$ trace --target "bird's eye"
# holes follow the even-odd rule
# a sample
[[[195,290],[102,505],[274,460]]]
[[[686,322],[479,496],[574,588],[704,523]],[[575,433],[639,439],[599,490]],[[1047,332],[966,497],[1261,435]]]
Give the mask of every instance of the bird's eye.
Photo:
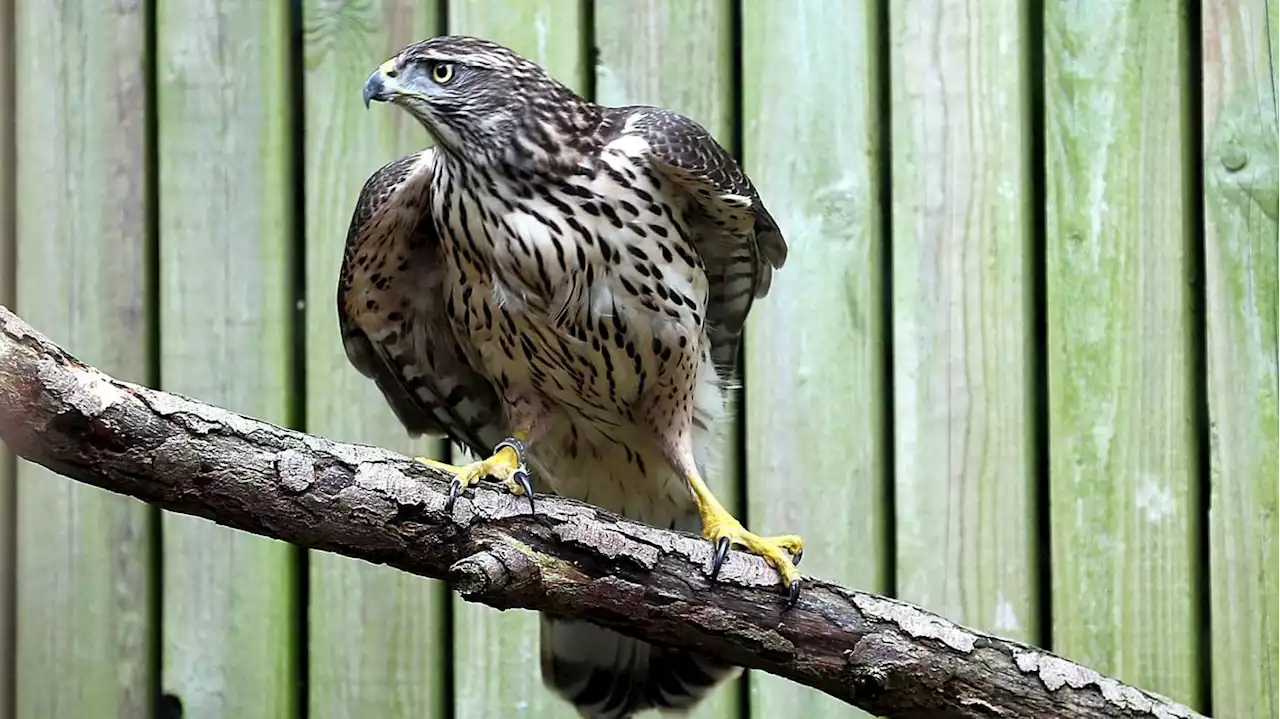
[[[452,80],[454,76],[454,64],[441,62],[433,64],[431,71],[432,80],[438,84],[445,84]]]

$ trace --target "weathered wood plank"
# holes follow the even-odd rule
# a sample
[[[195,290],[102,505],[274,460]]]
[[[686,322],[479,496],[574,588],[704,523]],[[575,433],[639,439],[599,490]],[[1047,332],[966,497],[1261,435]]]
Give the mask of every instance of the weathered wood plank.
[[[583,28],[583,3],[579,0],[455,0],[448,3],[448,33],[477,36],[507,45],[546,68],[559,80],[579,92],[586,92],[589,69],[584,52],[585,46],[581,33]]]
[[[1201,651],[1196,558],[1196,455],[1194,426],[1190,247],[1192,242],[1187,85],[1187,34],[1185,9],[1180,3],[1107,0],[1093,3],[1047,3],[1045,17],[1047,298],[1054,649],[1059,653],[1194,706],[1201,702],[1196,661]]]
[[[724,146],[733,151],[735,121],[733,102],[734,97],[732,3],[728,0],[658,0],[640,5],[623,0],[598,0],[595,4],[595,44],[599,52],[596,73],[596,101],[606,105],[651,104],[682,112],[705,126]]]
[[[14,308],[16,240],[14,220],[14,109],[14,0],[0,0],[0,303]],[[12,719],[14,707],[14,688],[16,669],[14,661],[15,599],[17,588],[15,580],[16,523],[15,490],[16,459],[6,446],[0,443],[0,719]]]
[[[500,612],[453,597],[454,625],[455,719],[486,719],[497,716],[525,719],[536,717],[561,717],[572,710],[542,684],[539,663],[538,615],[527,612]],[[546,68],[552,75],[579,92],[586,92],[588,71],[581,33],[584,27],[581,0],[470,0],[449,2],[448,33],[473,35],[505,44]],[[471,460],[461,448],[453,446],[455,461]]]
[[[437,440],[410,441],[375,386],[348,363],[338,332],[334,296],[344,243],[356,196],[366,178],[386,161],[432,143],[429,135],[405,113],[389,107],[366,111],[359,98],[364,79],[378,64],[407,45],[436,33],[436,3],[417,0],[377,0],[367,3],[309,0],[304,4],[306,229],[307,430],[340,440],[378,445],[416,456],[444,456],[444,444]],[[445,612],[447,599],[444,584],[328,553],[311,553],[309,567],[309,716],[313,719],[361,719],[365,717],[447,717],[445,682],[449,658]]]
[[[292,241],[287,3],[224,3],[217,0],[162,0],[157,6],[157,49],[161,327],[161,378],[163,389],[188,394],[280,424],[291,422]],[[287,718],[297,711],[296,629],[299,625],[294,550],[289,545],[218,527],[201,519],[165,514],[163,522],[164,564],[163,687],[182,701],[186,716]]]
[[[1031,262],[1030,119],[1027,73],[1026,2],[973,3],[966,0],[917,0],[890,5],[892,116],[892,284],[897,595],[968,625],[1024,640],[1037,640],[1035,537],[1035,417],[1033,411]]]
[[[148,382],[150,324],[154,298],[148,297],[148,173],[145,155],[147,122],[146,16],[142,4],[123,6],[97,0],[27,1],[15,3],[15,97],[30,98],[16,107],[16,222],[18,238],[16,304],[23,316],[85,360],[133,382]],[[18,466],[17,557],[16,716],[25,718],[92,717],[131,719],[148,715],[155,687],[152,552],[155,511],[143,504],[63,479],[33,464]]]
[[[748,171],[788,240],[790,253],[768,296],[755,304],[747,329],[746,372],[748,528],[763,534],[795,532],[806,538],[803,570],[872,591],[886,588],[886,458],[882,211],[880,207],[878,61],[879,2],[828,0],[801,4],[751,3],[744,5],[743,48],[744,159]],[[752,716],[857,716],[851,708],[771,676],[752,676]]]
[[[1277,362],[1277,105],[1274,57],[1277,1],[1211,0],[1202,5],[1205,219],[1207,384],[1210,425],[1210,564],[1213,710],[1220,717],[1275,716],[1280,708],[1277,689],[1278,650],[1277,497],[1280,469]]]
[[[595,43],[599,53],[596,73],[596,101],[608,105],[645,104],[667,107],[685,114],[704,126],[725,148],[735,151],[733,12],[730,0],[655,0],[643,4],[624,0],[597,0],[594,7]],[[709,485],[725,506],[736,512],[741,510],[739,485],[742,478],[737,460],[738,433],[732,430],[723,440],[725,463],[715,471],[704,470]],[[733,718],[739,717],[743,677],[719,687],[690,714],[690,719]],[[733,410],[740,411],[740,393],[734,393]]]

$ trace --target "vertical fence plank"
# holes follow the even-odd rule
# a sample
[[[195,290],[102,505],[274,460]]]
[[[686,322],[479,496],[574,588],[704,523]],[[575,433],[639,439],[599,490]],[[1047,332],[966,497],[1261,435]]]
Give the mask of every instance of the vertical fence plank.
[[[1194,429],[1189,198],[1187,127],[1185,9],[1179,3],[1110,0],[1090,3],[1048,3],[1045,20],[1047,281],[1054,650],[1095,668],[1193,705],[1198,703],[1198,578],[1196,570],[1196,456]]]
[[[486,719],[497,716],[519,719],[563,717],[572,710],[542,684],[539,663],[538,615],[530,612],[501,612],[454,597],[455,719]],[[582,51],[584,26],[581,0],[454,0],[449,3],[448,32],[471,35],[502,43],[545,67],[552,75],[578,92],[586,92],[588,71]],[[457,445],[452,449],[458,458],[465,455]]]
[[[120,378],[148,382],[151,300],[147,295],[148,257],[147,81],[145,59],[147,20],[140,2],[125,8],[97,0],[19,1],[15,24],[15,96],[29,99],[16,107],[17,157],[16,215],[18,243],[17,309],[27,321],[84,360]],[[63,478],[24,461],[18,467],[18,540],[17,717],[91,717],[131,719],[148,715],[154,694],[152,545],[155,513],[144,504]]]
[[[1277,105],[1271,49],[1275,47],[1275,1],[1209,0],[1202,5],[1205,216],[1207,388],[1210,419],[1210,562],[1213,710],[1218,717],[1275,717],[1280,706],[1277,694],[1277,632],[1277,491],[1278,477],[1277,356]]]
[[[754,304],[747,331],[746,372],[748,528],[764,534],[798,532],[806,540],[803,571],[868,590],[886,590],[885,501],[886,471],[885,346],[880,155],[878,2],[829,0],[801,4],[745,3],[743,29],[744,155],[747,169],[791,247],[786,265],[775,275],[770,295]],[[826,696],[769,675],[752,674],[752,716],[853,716],[861,714]]]
[[[1032,404],[1031,194],[1028,174],[1030,116],[1026,83],[1026,2],[973,3],[966,0],[915,0],[890,6],[892,115],[892,221],[895,495],[898,596],[964,623],[1023,640],[1036,640],[1034,420]]]
[[[730,0],[658,0],[639,4],[626,0],[597,0],[595,7],[595,44],[599,53],[596,75],[596,102],[607,105],[647,104],[665,107],[681,112],[703,125],[719,142],[731,151],[735,151],[733,11]],[[723,440],[725,462],[715,472],[707,472],[709,485],[726,507],[741,511],[739,484],[740,468],[736,465],[738,434],[732,430]],[[743,678],[722,686],[697,706],[690,719],[732,718],[738,716]],[[742,410],[736,396],[732,408]]]
[[[291,420],[291,268],[292,220],[287,69],[287,3],[227,3],[212,0],[158,0],[157,51],[161,297],[161,386],[283,425]],[[192,717],[283,718],[295,715],[296,637],[295,553],[289,545],[221,527],[201,519],[165,513],[163,527],[164,557],[163,683]]]
[[[14,220],[14,109],[14,0],[0,0],[0,303],[14,309],[16,239]],[[14,661],[14,605],[17,588],[15,578],[16,525],[15,490],[16,457],[0,442],[0,719],[12,719],[14,707],[14,686],[16,667]]]
[[[370,3],[306,0],[304,7],[307,279],[307,430],[333,438],[391,448],[415,456],[443,456],[444,444],[438,440],[411,441],[374,385],[349,365],[338,334],[334,295],[346,233],[357,194],[366,178],[386,161],[431,144],[430,135],[406,113],[390,107],[366,111],[359,98],[363,81],[377,65],[405,46],[436,33],[436,3],[417,0],[376,0]],[[445,622],[446,587],[440,582],[328,553],[310,553],[309,642],[309,718],[314,719],[358,719],[369,717],[433,719],[449,715],[444,704],[449,652]]]

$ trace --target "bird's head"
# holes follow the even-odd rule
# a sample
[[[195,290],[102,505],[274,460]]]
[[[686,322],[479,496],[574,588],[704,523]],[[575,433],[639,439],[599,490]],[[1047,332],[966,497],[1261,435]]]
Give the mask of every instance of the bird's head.
[[[416,118],[446,150],[476,163],[506,162],[543,164],[549,159],[558,164],[572,155],[601,122],[599,109],[550,76],[544,69],[500,44],[467,36],[438,36],[409,46],[383,63],[367,79],[362,92],[366,107],[372,100],[395,103]]]

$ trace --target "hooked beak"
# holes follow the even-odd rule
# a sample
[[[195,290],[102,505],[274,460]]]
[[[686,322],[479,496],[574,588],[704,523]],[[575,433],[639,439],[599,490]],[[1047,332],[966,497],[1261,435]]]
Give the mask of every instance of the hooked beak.
[[[398,81],[395,58],[383,62],[367,79],[364,85],[362,95],[365,106],[369,107],[371,101],[389,101],[403,93]]]

